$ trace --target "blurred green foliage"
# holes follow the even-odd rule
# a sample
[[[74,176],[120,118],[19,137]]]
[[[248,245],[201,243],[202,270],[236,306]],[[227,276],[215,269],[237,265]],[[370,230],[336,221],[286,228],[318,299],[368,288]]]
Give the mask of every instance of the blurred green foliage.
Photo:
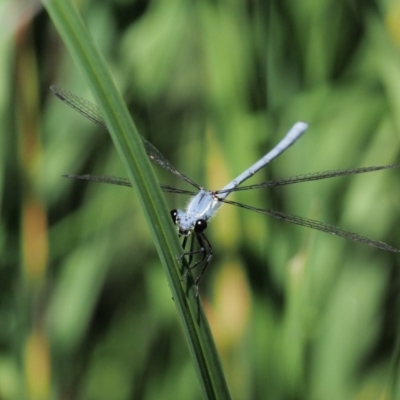
[[[202,398],[165,278],[133,189],[69,181],[60,177],[66,172],[126,176],[107,135],[51,96],[48,88],[53,82],[91,100],[89,91],[43,10],[11,7],[11,1],[1,5],[0,74],[0,173],[1,205],[0,236],[0,398],[120,399]],[[125,1],[80,2],[78,5],[129,106],[141,132],[178,168],[207,188],[218,189],[274,146],[296,120],[309,121],[310,129],[296,145],[253,178],[252,182],[316,171],[399,162],[400,136],[400,5],[399,0],[283,1]],[[225,205],[211,223],[208,232],[215,254],[200,289],[234,399],[399,399],[399,256],[328,235],[279,222]],[[260,207],[267,207],[324,221],[400,247],[400,173],[394,170],[261,191],[239,193],[233,198]],[[188,199],[166,194],[171,208],[183,207]],[[159,169],[160,182],[177,186],[184,185]]]

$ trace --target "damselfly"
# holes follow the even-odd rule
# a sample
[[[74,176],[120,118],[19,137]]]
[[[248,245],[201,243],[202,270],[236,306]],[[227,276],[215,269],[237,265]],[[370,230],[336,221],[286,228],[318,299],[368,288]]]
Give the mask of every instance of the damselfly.
[[[384,250],[396,253],[400,253],[400,250],[380,241],[376,241],[364,236],[318,221],[284,213],[277,211],[259,208],[226,199],[231,192],[273,187],[337,177],[364,173],[388,169],[399,168],[400,164],[366,167],[313,173],[264,182],[248,186],[238,186],[281,154],[298,140],[306,130],[308,126],[305,122],[296,122],[282,140],[268,153],[220,190],[212,191],[206,190],[191,179],[176,169],[152,144],[142,137],[142,139],[146,152],[152,161],[196,188],[197,192],[179,189],[160,184],[162,191],[180,194],[188,194],[193,196],[185,210],[172,210],[171,214],[173,221],[177,227],[179,236],[183,236],[183,252],[181,257],[188,256],[188,264],[190,269],[203,265],[200,273],[195,280],[196,288],[213,256],[212,247],[204,232],[207,227],[207,222],[216,212],[222,203],[233,205],[273,217],[280,220],[322,231]],[[68,91],[52,85],[51,90],[58,98],[90,120],[106,129],[106,125],[97,106],[83,99]],[[70,178],[131,187],[131,182],[127,179],[107,176],[77,175],[68,174],[63,176]],[[200,254],[199,260],[194,261],[194,256]],[[195,241],[198,245],[200,250],[195,250]],[[190,239],[189,250],[187,244]]]

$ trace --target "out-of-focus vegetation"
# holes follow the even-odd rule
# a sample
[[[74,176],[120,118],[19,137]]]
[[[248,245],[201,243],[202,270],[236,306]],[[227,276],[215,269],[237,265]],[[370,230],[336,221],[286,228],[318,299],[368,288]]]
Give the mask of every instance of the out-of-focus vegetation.
[[[51,96],[48,88],[53,82],[90,100],[90,92],[45,13],[41,9],[17,8],[11,0],[1,5],[0,74],[0,172],[1,204],[0,237],[0,399],[67,399],[202,398],[165,278],[133,189],[69,181],[60,177],[66,172],[126,176],[108,135]],[[310,129],[298,143],[258,175],[251,182],[322,170],[399,163],[400,135],[400,4],[397,0],[382,1],[260,2],[120,1],[82,2],[78,5],[142,133],[178,168],[207,188],[218,189],[274,146],[296,120],[309,121]],[[210,224],[208,234],[216,255],[199,287],[234,399],[398,399],[400,256],[224,205]],[[329,222],[400,247],[400,171],[394,170],[235,195],[235,200]],[[188,199],[166,194],[170,208],[184,207]],[[185,187],[173,177],[158,169],[161,183]]]

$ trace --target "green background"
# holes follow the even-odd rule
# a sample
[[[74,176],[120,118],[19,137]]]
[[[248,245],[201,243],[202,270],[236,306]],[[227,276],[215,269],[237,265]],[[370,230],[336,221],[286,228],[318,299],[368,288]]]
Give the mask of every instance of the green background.
[[[54,83],[90,100],[90,93],[44,10],[2,1],[0,12],[0,188],[1,192],[0,257],[0,398],[121,399],[202,398],[166,280],[133,189],[64,180],[64,172],[127,176],[108,135],[54,98],[47,88]],[[140,132],[182,171],[205,187],[218,190],[275,145],[296,120],[308,121],[311,129],[292,148],[253,178],[251,182],[324,170],[396,163],[399,159],[400,135],[400,3],[396,1],[202,1],[147,1],[80,2],[78,6],[129,107]],[[244,210],[224,205],[210,224],[207,234],[214,247],[214,258],[199,288],[225,371],[233,399],[399,399],[398,384],[399,256],[322,233],[276,221]],[[235,194],[231,199],[328,222],[399,247],[400,184],[399,171],[393,170],[274,189]],[[187,188],[185,184],[155,167],[162,183]],[[188,197],[165,195],[171,208],[184,208]]]

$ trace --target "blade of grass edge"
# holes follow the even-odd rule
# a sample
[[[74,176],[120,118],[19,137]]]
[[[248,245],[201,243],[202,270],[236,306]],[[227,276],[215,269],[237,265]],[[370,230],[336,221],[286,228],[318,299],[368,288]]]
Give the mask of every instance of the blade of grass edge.
[[[85,77],[97,101],[119,155],[126,167],[129,176],[137,191],[138,196],[150,226],[151,231],[171,288],[174,300],[182,323],[189,348],[204,393],[207,398],[224,399],[230,398],[228,389],[211,333],[200,302],[193,294],[193,290],[188,291],[190,295],[186,296],[182,284],[179,268],[176,258],[182,250],[175,231],[173,227],[154,173],[137,132],[126,107],[110,75],[103,59],[95,47],[77,11],[69,0],[43,0],[43,4],[51,17],[73,58]]]

